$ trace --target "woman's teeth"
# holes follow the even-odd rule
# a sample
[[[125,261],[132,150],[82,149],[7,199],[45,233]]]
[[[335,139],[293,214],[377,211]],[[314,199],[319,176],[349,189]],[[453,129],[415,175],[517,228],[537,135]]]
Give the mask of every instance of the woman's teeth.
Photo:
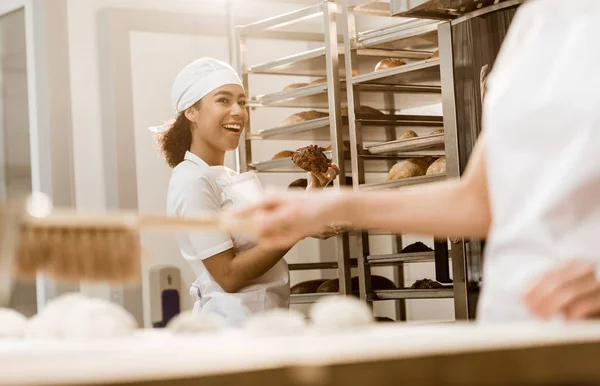
[[[231,124],[226,124],[228,125],[223,125],[223,129],[224,127],[225,129],[236,133],[240,132],[242,128],[241,125]]]

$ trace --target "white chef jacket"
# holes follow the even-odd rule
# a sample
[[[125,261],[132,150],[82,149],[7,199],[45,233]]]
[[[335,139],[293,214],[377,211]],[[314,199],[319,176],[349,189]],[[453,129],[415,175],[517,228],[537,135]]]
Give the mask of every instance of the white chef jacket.
[[[197,278],[189,291],[198,297],[194,307],[194,312],[207,313],[222,320],[225,324],[233,326],[239,325],[250,315],[275,308],[289,307],[289,273],[287,264],[283,258],[270,270],[237,293],[226,293],[208,272],[202,261],[234,247],[236,255],[253,247],[253,243],[239,235],[216,230],[212,231],[204,230],[178,234],[177,239],[182,255],[189,263]],[[254,172],[239,174],[224,166],[209,166],[200,158],[191,152],[187,152],[183,161],[173,169],[168,189],[167,210],[169,215],[185,217],[206,213],[217,213],[229,205],[243,205],[258,200],[261,196],[261,187]]]
[[[536,277],[564,260],[578,258],[600,263],[600,253],[595,244],[600,236],[600,69],[600,31],[597,24],[600,19],[600,0],[539,0],[526,3],[517,13],[489,78],[483,116],[483,128],[485,133],[489,192],[493,220],[486,248],[482,291],[478,311],[478,319],[484,322],[497,321],[523,321],[533,319],[521,301],[522,294]]]

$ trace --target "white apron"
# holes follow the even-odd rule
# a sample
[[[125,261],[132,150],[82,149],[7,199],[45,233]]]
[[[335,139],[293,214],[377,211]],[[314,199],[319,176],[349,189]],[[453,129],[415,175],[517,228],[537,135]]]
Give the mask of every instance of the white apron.
[[[524,4],[516,15],[488,81],[483,118],[483,129],[485,133],[489,192],[493,222],[486,248],[482,292],[478,308],[478,320],[485,322],[518,321],[534,320],[521,301],[523,293],[537,276],[566,260],[574,258],[600,262],[600,253],[595,244],[600,236],[600,73],[600,31],[597,24],[600,19],[600,0],[539,0]]]
[[[287,308],[289,304],[289,270],[285,260],[281,259],[275,266],[237,293],[225,293],[199,261],[192,265],[201,264],[203,269],[193,269],[200,273],[190,290],[190,294],[197,297],[194,307],[194,312],[208,314],[221,320],[223,324],[230,326],[238,326],[251,315],[276,308]],[[223,209],[233,206],[243,206],[258,201],[262,196],[262,187],[255,172],[247,172],[249,173],[222,175],[214,180],[222,191],[222,205]],[[235,250],[236,254],[252,248],[255,244],[239,235],[232,235]]]

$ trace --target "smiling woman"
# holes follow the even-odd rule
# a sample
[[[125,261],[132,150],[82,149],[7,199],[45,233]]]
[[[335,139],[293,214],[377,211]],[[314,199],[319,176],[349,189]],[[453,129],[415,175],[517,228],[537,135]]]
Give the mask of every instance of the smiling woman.
[[[236,149],[242,133],[248,122],[245,91],[237,74],[228,64],[211,58],[201,58],[186,66],[177,77],[172,87],[172,102],[178,115],[173,123],[149,129],[159,133],[158,141],[167,162],[173,169],[168,189],[167,208],[169,215],[183,217],[194,216],[200,213],[220,213],[225,207],[247,205],[256,201],[262,196],[262,189],[255,173],[239,174],[224,166],[225,153]],[[193,312],[211,315],[227,326],[239,325],[250,315],[276,308],[287,308],[289,301],[289,270],[283,257],[297,240],[285,246],[274,248],[257,245],[239,235],[215,230],[183,233],[178,235],[178,242],[182,256],[188,261],[197,279],[190,290],[197,299]]]

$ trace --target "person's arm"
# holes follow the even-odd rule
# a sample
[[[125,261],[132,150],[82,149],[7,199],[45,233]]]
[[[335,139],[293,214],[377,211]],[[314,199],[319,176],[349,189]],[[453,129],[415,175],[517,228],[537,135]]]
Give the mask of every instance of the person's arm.
[[[268,247],[258,245],[237,255],[235,254],[232,236],[229,232],[215,229],[213,230],[191,231],[187,232],[187,237],[193,248],[193,258],[201,260],[210,274],[221,287],[227,292],[236,292],[271,269],[298,240],[284,246]],[[194,217],[200,214],[216,214],[221,212],[221,192],[217,190],[211,179],[206,176],[201,176],[191,180],[181,188],[182,193],[178,195],[174,193],[174,204],[177,209],[177,214],[183,217]]]
[[[393,232],[430,234],[441,237],[483,237],[487,235],[491,220],[487,183],[484,140],[478,140],[462,179],[458,180],[382,192],[360,192],[342,195],[333,205],[329,219],[334,222],[349,223],[355,228],[370,229],[385,229]]]
[[[247,208],[233,211],[232,215],[243,217],[250,216],[254,223],[255,237],[266,244],[273,246],[289,245],[291,241],[301,239],[323,231],[333,225],[358,229],[379,229],[388,230],[398,233],[415,233],[432,234],[439,237],[483,237],[487,235],[491,219],[487,186],[484,139],[480,139],[474,149],[467,169],[461,180],[444,182],[422,186],[392,190],[386,192],[320,191],[303,194],[291,193],[273,195],[260,203]]]
[[[248,285],[252,281],[263,275],[268,271],[288,252],[290,248],[270,248],[258,245],[235,256],[234,250],[230,249],[208,258],[202,261],[206,268],[211,275],[224,291],[231,293],[237,292]]]

